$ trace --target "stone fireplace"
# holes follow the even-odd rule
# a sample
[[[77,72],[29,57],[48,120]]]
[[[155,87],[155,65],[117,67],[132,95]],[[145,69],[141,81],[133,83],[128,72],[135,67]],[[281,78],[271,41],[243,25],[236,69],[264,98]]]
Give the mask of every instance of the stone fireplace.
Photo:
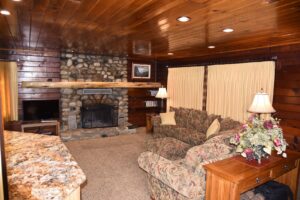
[[[114,88],[108,93],[85,93],[83,89],[61,89],[61,112],[62,130],[66,131],[78,128],[84,128],[86,124],[82,120],[82,112],[86,111],[85,108],[90,107],[94,108],[100,105],[105,105],[110,106],[115,109],[116,118],[113,126],[117,126],[120,128],[126,127],[128,120],[128,100],[127,89]],[[66,53],[61,53],[61,81],[89,81],[112,82],[127,82],[127,57],[116,57],[89,55]],[[96,112],[94,115],[100,117],[106,117]],[[109,118],[112,116],[106,116]]]

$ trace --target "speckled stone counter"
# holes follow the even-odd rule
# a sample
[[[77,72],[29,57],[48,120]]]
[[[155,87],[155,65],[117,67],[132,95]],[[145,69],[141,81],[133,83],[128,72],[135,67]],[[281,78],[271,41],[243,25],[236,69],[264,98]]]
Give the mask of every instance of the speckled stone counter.
[[[7,167],[10,199],[25,200],[25,199],[36,200],[41,199],[62,200],[67,198],[84,183],[86,179],[85,175],[71,155],[66,147],[57,136],[49,136],[36,134],[16,132],[8,131],[4,132]]]

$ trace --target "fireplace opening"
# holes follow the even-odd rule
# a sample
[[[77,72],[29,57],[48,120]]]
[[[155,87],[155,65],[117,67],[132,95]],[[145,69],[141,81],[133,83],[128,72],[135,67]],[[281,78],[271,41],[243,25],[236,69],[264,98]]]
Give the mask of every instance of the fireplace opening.
[[[96,104],[94,105],[84,105],[81,109],[81,116],[82,128],[96,128],[109,127],[113,127],[118,126],[118,107],[116,106],[111,105],[107,104]]]

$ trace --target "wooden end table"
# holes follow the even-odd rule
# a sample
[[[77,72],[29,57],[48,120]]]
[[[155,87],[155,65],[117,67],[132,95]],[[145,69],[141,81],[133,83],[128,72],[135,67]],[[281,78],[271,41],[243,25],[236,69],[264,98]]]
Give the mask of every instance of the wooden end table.
[[[288,151],[288,158],[277,157],[273,159],[271,158],[269,162],[261,167],[252,166],[242,161],[236,157],[234,157],[206,165],[203,167],[207,170],[206,181],[206,200],[240,200],[240,194],[247,191],[268,181],[273,180],[288,185],[291,189],[296,199],[297,195],[298,180],[299,172],[299,168],[300,154],[296,152]]]
[[[155,113],[147,113],[146,116],[146,132],[149,133],[153,133],[153,125],[151,120],[153,116],[158,115]]]

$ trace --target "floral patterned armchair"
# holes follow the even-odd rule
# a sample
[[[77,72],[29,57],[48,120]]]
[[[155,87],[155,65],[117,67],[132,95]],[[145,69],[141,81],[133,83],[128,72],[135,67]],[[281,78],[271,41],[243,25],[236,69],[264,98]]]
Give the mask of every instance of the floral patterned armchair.
[[[234,147],[229,144],[229,137],[237,132],[231,130],[222,132],[223,133],[208,140],[202,145],[195,146],[189,149],[184,159],[176,160],[169,160],[155,153],[148,151],[141,154],[138,159],[139,166],[147,172],[149,186],[151,198],[157,200],[199,200],[205,198],[205,172],[203,165],[233,156],[235,151]]]

